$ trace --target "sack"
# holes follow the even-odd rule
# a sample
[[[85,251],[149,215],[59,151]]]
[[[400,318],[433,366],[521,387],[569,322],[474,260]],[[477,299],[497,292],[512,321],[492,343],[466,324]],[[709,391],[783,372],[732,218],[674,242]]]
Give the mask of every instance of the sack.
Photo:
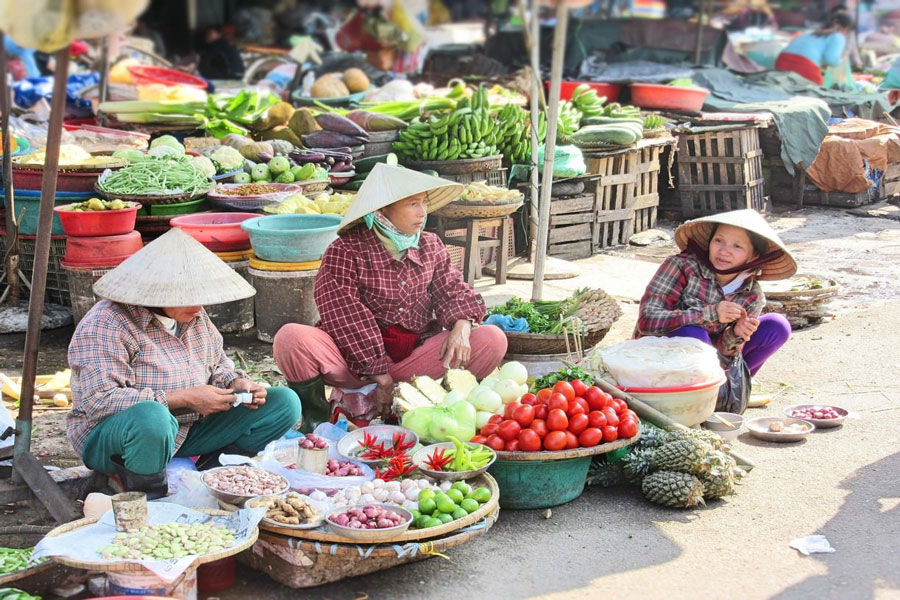
[[[727,380],[719,389],[715,411],[720,412],[728,412],[738,414],[742,414],[747,407],[751,393],[752,379],[749,369],[741,354],[737,353],[731,360],[725,369]]]

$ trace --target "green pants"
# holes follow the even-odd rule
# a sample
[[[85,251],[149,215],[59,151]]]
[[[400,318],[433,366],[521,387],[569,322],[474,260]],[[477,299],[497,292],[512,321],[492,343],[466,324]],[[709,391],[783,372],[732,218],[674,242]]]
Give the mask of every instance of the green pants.
[[[104,419],[89,435],[84,445],[82,457],[86,467],[105,473],[113,473],[114,469],[111,456],[122,455],[126,469],[140,475],[148,475],[162,471],[173,456],[188,457],[211,453],[232,443],[253,456],[263,449],[267,443],[279,438],[298,421],[301,415],[300,401],[296,393],[285,387],[268,388],[266,403],[255,410],[240,406],[211,415],[191,426],[187,438],[176,454],[174,450],[179,423],[164,405],[151,401],[138,403],[124,411]]]

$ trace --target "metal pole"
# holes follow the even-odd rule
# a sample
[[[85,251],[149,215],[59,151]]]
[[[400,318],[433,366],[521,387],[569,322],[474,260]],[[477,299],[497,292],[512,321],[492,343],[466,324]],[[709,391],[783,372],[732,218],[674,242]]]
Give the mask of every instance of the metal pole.
[[[532,296],[533,301],[541,300],[549,233],[550,205],[550,195],[552,187],[556,137],[562,72],[568,21],[568,9],[564,2],[558,2],[556,10],[556,22],[554,34],[551,68],[551,83],[550,87],[547,132],[540,199],[537,244]]]
[[[532,72],[532,85],[530,103],[531,131],[531,139],[529,209],[529,245],[528,260],[534,263],[536,248],[536,239],[538,235],[539,211],[538,194],[539,190],[538,153],[540,142],[538,138],[538,125],[539,111],[543,109],[540,101],[541,93],[539,5],[537,0],[531,0],[531,19],[529,26],[531,33],[530,59]]]
[[[99,103],[106,102],[108,94],[109,72],[109,37],[105,36],[100,41],[100,49],[99,72],[100,77],[99,86]]]
[[[699,66],[701,57],[701,50],[703,26],[703,18],[705,10],[706,0],[699,0],[698,5],[698,19],[696,37],[696,43],[694,57],[694,64]]]
[[[57,184],[57,173],[66,97],[66,89],[69,58],[69,45],[54,53],[56,63],[42,184],[29,310],[25,342],[20,404],[17,420],[14,453],[14,462],[22,455],[30,455],[33,400],[38,357],[51,237],[52,218]],[[14,468],[14,479],[20,477]]]

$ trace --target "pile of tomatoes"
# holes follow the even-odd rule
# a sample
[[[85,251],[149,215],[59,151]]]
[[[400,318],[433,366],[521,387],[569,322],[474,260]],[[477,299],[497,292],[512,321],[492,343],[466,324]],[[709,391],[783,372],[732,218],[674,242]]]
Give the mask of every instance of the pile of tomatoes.
[[[601,443],[613,442],[620,438],[631,438],[638,434],[640,426],[639,418],[622,400],[614,398],[594,385],[590,387],[578,380],[556,382],[552,389],[542,389],[536,394],[526,394],[517,402],[512,402],[507,405],[502,415],[494,415],[490,420],[471,441],[484,444],[498,451],[553,451],[595,446]]]

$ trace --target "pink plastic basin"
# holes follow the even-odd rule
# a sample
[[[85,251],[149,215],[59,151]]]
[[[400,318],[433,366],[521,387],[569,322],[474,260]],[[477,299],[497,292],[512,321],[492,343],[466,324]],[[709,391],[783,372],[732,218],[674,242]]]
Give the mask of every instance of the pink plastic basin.
[[[209,249],[215,252],[228,252],[248,249],[251,247],[249,234],[241,228],[241,223],[251,218],[260,217],[257,213],[219,212],[217,213],[198,213],[176,217],[170,220],[170,225],[181,229]]]
[[[631,84],[631,103],[639,107],[646,108],[665,109],[692,112],[697,112],[701,110],[706,97],[711,92],[704,88],[693,88],[653,84],[636,84]]]
[[[606,97],[607,102],[612,102],[617,101],[621,92],[622,85],[602,82],[578,81],[562,81],[560,91],[560,100],[570,100],[575,89],[580,85],[585,84],[589,86],[597,92],[598,97]],[[550,82],[545,80],[545,87],[548,93],[550,86]]]

